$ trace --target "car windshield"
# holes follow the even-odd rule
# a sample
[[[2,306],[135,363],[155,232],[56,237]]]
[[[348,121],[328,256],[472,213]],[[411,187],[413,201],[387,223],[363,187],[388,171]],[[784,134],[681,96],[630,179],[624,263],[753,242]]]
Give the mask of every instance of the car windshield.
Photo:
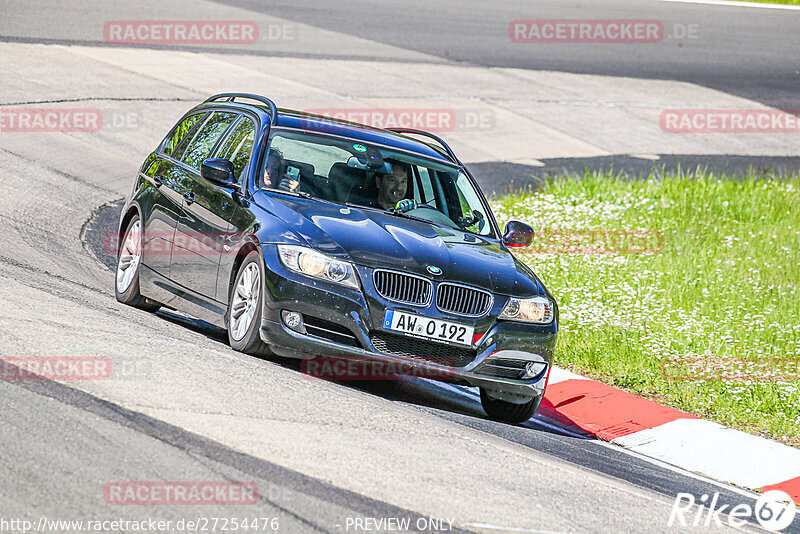
[[[379,209],[484,236],[494,236],[487,208],[467,176],[458,168],[407,154],[393,151],[389,148],[346,139],[276,129],[271,135],[269,153],[260,176],[263,181],[260,186],[265,188],[283,190],[326,201],[368,208]],[[403,210],[396,209],[404,200]]]

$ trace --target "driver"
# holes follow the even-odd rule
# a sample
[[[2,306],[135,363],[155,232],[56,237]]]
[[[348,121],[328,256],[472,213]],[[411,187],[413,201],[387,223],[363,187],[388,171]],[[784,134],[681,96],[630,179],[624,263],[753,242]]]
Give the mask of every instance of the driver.
[[[292,166],[288,166],[281,151],[276,148],[272,148],[269,153],[264,174],[264,182],[267,186],[280,189],[287,191],[296,192],[300,184],[298,169]]]
[[[387,159],[386,162],[390,163],[392,170],[391,174],[376,174],[375,181],[378,192],[374,205],[383,209],[396,209],[405,212],[416,209],[417,205],[415,199],[405,199],[408,188],[408,181],[412,174],[411,168],[409,164],[392,159]]]

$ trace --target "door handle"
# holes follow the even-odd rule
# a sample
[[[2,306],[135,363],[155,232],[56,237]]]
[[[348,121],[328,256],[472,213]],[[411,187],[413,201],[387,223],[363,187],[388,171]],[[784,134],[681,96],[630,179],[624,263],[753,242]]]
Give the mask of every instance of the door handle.
[[[194,194],[188,191],[183,193],[183,196],[187,203],[187,205],[191,205],[195,200]]]

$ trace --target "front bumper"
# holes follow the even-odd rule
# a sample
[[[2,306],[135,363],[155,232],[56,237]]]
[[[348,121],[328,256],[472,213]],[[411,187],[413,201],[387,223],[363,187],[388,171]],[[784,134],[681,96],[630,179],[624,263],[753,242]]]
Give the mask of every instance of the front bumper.
[[[492,310],[483,318],[473,319],[442,313],[432,305],[427,309],[390,302],[380,297],[372,285],[371,268],[356,266],[363,288],[357,290],[315,279],[287,270],[280,262],[274,245],[262,245],[266,267],[265,287],[267,291],[260,334],[278,356],[299,358],[330,357],[365,362],[380,362],[405,374],[484,388],[494,396],[512,402],[524,402],[544,392],[557,339],[557,318],[550,325],[533,325],[494,319],[505,304],[506,298],[497,297]],[[372,339],[390,332],[383,328],[384,311],[389,308],[475,326],[476,341],[473,345],[474,357],[459,360],[459,365],[442,365],[410,354],[406,357],[377,349]],[[338,326],[341,331],[350,333],[351,337],[332,335],[327,338],[307,332],[298,332],[285,325],[281,315],[281,311],[291,311]],[[492,376],[487,368],[499,361],[537,362],[541,370],[531,379],[522,379]],[[415,338],[409,338],[409,346],[418,343]]]

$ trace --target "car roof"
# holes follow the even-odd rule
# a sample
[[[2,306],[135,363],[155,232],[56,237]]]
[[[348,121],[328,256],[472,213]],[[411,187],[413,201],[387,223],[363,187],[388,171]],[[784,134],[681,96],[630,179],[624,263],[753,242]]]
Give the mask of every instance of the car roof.
[[[339,136],[361,140],[367,143],[381,145],[417,154],[449,164],[460,164],[448,157],[444,149],[407,135],[340,119],[284,108],[277,108],[276,121],[271,121],[271,109],[266,105],[229,101],[217,101],[200,104],[196,109],[234,108],[256,112],[267,123],[272,122],[273,127],[298,129],[312,133],[318,133]]]

